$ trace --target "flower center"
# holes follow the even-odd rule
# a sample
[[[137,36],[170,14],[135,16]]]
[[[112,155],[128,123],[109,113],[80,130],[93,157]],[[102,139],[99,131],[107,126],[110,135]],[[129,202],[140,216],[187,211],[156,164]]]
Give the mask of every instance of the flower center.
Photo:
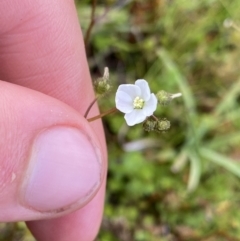
[[[134,99],[133,104],[134,109],[142,109],[144,105],[144,103],[145,101],[139,97],[138,96]]]

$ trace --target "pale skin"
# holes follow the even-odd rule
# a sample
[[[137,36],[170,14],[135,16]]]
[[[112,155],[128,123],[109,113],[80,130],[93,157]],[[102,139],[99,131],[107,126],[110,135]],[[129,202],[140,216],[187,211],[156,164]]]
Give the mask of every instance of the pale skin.
[[[107,163],[107,158],[105,142],[101,121],[88,122],[83,116],[89,105],[94,98],[91,79],[86,58],[83,38],[73,0],[43,0],[39,1],[27,0],[2,0],[0,4],[0,122],[0,200],[0,222],[26,221],[29,228],[38,241],[51,241],[55,240],[62,241],[92,241],[97,236],[102,217],[104,199]],[[61,208],[52,212],[44,212],[32,209],[21,200],[24,190],[24,184],[29,174],[29,152],[33,140],[39,131],[54,126],[68,126],[83,130],[98,147],[102,161],[102,167],[99,187],[85,201]],[[99,115],[98,109],[95,104],[87,117]],[[89,170],[89,176],[93,175]],[[71,159],[67,163],[71,164]]]

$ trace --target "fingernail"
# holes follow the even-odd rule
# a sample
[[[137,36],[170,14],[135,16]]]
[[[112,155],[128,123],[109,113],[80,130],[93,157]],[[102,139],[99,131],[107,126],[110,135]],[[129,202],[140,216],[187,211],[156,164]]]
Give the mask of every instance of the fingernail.
[[[34,141],[30,157],[29,166],[23,187],[25,191],[23,198],[24,205],[36,210],[44,212],[65,210],[75,203],[84,203],[94,194],[99,187],[101,182],[101,162],[98,149],[92,144],[86,134],[75,128],[59,126],[45,130],[38,135]]]

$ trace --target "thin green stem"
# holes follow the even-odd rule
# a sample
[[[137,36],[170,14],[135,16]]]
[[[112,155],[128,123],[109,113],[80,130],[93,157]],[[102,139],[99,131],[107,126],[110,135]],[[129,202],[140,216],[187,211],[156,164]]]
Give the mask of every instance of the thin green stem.
[[[99,97],[96,97],[90,104],[86,111],[84,115],[85,118],[87,118],[87,116],[89,113],[93,105],[95,104]]]
[[[89,121],[87,122],[92,122],[93,121],[101,118],[105,116],[106,115],[113,113],[117,111],[117,110],[115,107],[101,114],[91,118],[87,119]]]

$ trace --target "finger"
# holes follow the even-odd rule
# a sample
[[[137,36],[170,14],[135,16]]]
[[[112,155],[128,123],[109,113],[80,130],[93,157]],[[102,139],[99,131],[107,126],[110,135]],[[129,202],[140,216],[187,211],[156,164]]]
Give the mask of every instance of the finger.
[[[0,25],[0,61],[1,65],[0,72],[0,79],[36,90],[51,96],[62,101],[76,109],[83,115],[87,108],[94,98],[91,80],[86,59],[84,45],[74,3],[72,0],[51,0],[33,1],[23,0],[20,2],[16,0],[10,0],[6,1],[0,1],[0,14],[1,18]],[[102,148],[106,154],[105,140],[103,131],[100,120],[91,123],[102,145]],[[95,115],[99,112],[95,104],[89,115]]]
[[[63,241],[69,241],[69,240],[73,241],[77,240],[90,241],[94,240],[99,228],[99,222],[102,215],[102,208],[99,208],[99,206],[103,207],[104,201],[104,192],[105,186],[104,184],[101,186],[102,192],[101,189],[91,202],[86,206],[77,211],[62,217],[54,219],[39,221],[34,221],[28,222],[28,225],[35,236],[38,240],[50,241],[54,240]]]
[[[0,72],[0,79],[36,90],[56,98],[72,106],[83,114],[93,97],[91,82],[87,64],[82,36],[79,25],[73,0],[52,0],[32,1],[24,0],[20,1],[14,0],[7,1],[0,1],[0,14],[1,18],[0,25],[0,61],[1,65]]]
[[[69,0],[64,0],[22,1],[10,0],[0,2],[0,30],[2,34],[0,38],[0,60],[2,68],[0,70],[0,77],[8,81],[37,90],[61,100],[76,109],[83,115],[87,107],[92,100],[93,96],[90,77],[86,61],[83,42],[79,26],[73,1]],[[77,237],[80,231],[84,232],[84,229],[79,231],[77,224],[83,224],[88,218],[88,212],[93,216],[95,221],[91,225],[93,231],[89,234],[96,235],[94,232],[99,227],[101,218],[104,189],[103,187],[96,197],[84,208],[85,212],[78,211],[76,215],[71,216],[65,219],[61,218],[61,223],[69,224],[69,222],[75,224],[73,229]],[[100,122],[97,121],[91,124],[99,140],[103,151],[103,156],[106,156],[103,131]],[[60,224],[56,220],[52,220],[52,224],[61,235],[61,239],[67,238],[70,233],[65,233]],[[51,235],[51,231],[44,232],[45,238],[40,240],[46,240]],[[38,226],[38,222],[34,222],[31,228],[39,231]],[[93,115],[97,113],[97,109],[95,106],[89,115]],[[90,208],[92,203],[99,203],[94,209]],[[42,220],[40,227],[43,228],[44,222]],[[107,158],[103,158],[104,163]],[[91,230],[86,228],[86,222],[85,230]],[[49,225],[50,221],[45,224]],[[81,239],[82,235],[77,238]]]
[[[28,220],[55,217],[82,207],[93,198],[100,187],[104,174],[104,169],[100,149],[100,145],[96,142],[96,138],[86,120],[79,115],[75,110],[55,99],[32,90],[4,82],[0,82],[1,95],[0,96],[0,107],[1,111],[0,120],[0,133],[1,137],[0,146],[1,159],[0,164],[0,190],[1,194],[0,203],[0,220],[5,221]]]

